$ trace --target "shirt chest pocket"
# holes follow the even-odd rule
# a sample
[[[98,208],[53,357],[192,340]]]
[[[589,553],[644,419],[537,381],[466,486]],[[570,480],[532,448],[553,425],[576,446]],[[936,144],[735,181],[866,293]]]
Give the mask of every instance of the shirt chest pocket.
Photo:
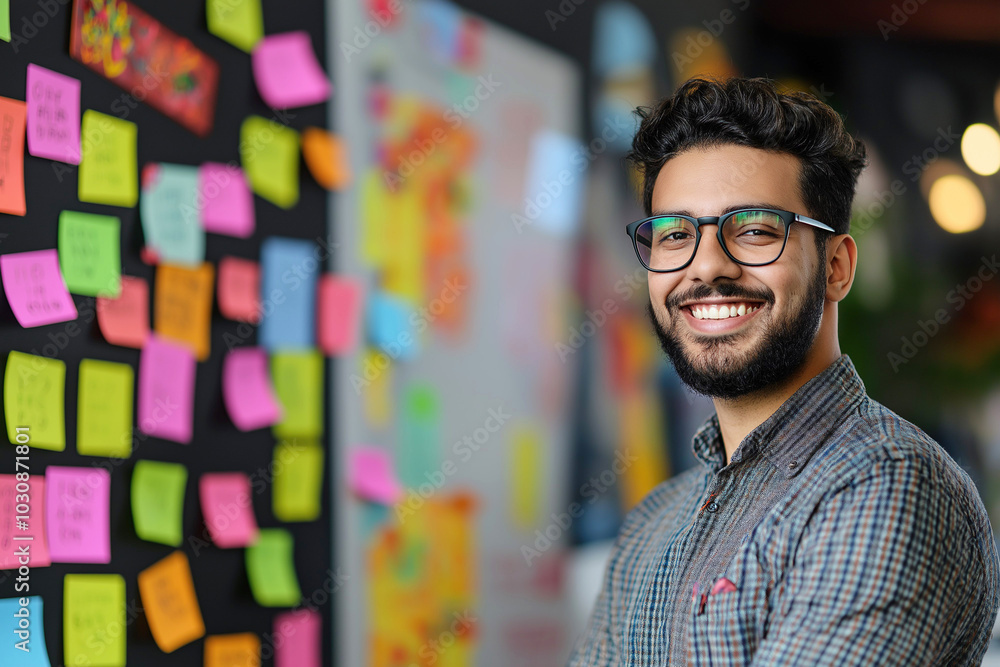
[[[698,599],[693,600],[689,613],[687,636],[687,664],[692,665],[707,665],[711,664],[742,665],[749,664],[758,643],[758,628],[757,615],[758,611],[752,591],[744,590],[737,585],[737,590],[709,593],[702,609]]]

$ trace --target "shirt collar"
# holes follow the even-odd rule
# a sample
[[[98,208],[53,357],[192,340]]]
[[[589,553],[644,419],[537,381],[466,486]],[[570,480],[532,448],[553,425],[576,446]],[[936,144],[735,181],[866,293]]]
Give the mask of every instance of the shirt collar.
[[[829,435],[841,425],[843,416],[857,405],[865,395],[864,385],[849,357],[843,354],[839,359],[803,385],[766,420],[746,436],[734,453],[730,463],[736,463],[759,451],[788,479],[797,475],[820,446],[825,443]],[[715,471],[723,467],[725,456],[717,415],[713,414],[695,434],[692,444],[693,453],[700,461]]]

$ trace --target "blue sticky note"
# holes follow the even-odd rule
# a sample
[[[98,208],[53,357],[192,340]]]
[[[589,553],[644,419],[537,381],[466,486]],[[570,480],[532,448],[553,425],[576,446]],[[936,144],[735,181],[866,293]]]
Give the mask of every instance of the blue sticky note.
[[[140,211],[146,247],[155,252],[159,261],[191,265],[203,263],[205,252],[205,232],[200,220],[198,205],[199,167],[164,163],[146,165],[142,175],[142,194],[140,200]]]
[[[370,343],[393,359],[411,359],[418,353],[417,331],[411,324],[411,316],[415,314],[412,308],[403,300],[384,292],[374,292],[368,300],[366,315],[366,328]]]
[[[593,52],[593,67],[596,74],[603,77],[632,74],[635,70],[652,65],[657,56],[657,45],[655,33],[643,12],[629,2],[615,1],[603,4],[597,8],[594,25]]]
[[[441,64],[451,64],[458,59],[460,42],[459,37],[462,24],[462,17],[461,12],[457,6],[445,0],[426,0],[416,5],[423,44],[427,48],[434,59]]]
[[[27,597],[29,605],[22,607],[19,598],[0,599],[0,634],[4,638],[0,645],[0,665],[7,665],[19,667],[50,667],[44,632],[43,603],[41,596]]]
[[[581,213],[584,190],[585,173],[589,162],[586,151],[577,139],[554,131],[544,130],[539,132],[532,138],[525,187],[526,199],[522,213],[531,226],[561,237],[570,235],[578,225]]]
[[[263,242],[260,256],[261,278],[261,307],[263,315],[260,325],[259,344],[270,351],[310,348],[315,347],[316,282],[322,269],[317,246],[309,241],[279,237],[270,237]]]

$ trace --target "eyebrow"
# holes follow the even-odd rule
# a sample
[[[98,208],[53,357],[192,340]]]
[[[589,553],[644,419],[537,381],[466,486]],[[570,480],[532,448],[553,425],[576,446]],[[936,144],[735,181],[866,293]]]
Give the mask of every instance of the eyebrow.
[[[730,212],[742,209],[752,209],[763,208],[779,210],[783,210],[781,207],[771,203],[761,202],[755,202],[753,203],[744,203],[728,206],[720,212],[719,217],[723,216]],[[672,215],[692,217],[697,217],[687,210],[661,210],[652,210],[652,216],[668,216]]]

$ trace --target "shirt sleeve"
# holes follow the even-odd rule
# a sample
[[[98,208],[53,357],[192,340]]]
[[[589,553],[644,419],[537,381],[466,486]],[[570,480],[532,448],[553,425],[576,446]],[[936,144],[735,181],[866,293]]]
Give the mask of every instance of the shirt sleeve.
[[[926,665],[959,664],[952,659],[974,655],[979,641],[984,652],[995,613],[996,567],[985,558],[996,558],[995,546],[984,554],[982,539],[971,529],[975,505],[968,501],[969,488],[960,494],[929,478],[920,462],[896,460],[878,464],[870,472],[829,494],[807,523],[782,580],[775,584],[768,627],[752,665]]]

